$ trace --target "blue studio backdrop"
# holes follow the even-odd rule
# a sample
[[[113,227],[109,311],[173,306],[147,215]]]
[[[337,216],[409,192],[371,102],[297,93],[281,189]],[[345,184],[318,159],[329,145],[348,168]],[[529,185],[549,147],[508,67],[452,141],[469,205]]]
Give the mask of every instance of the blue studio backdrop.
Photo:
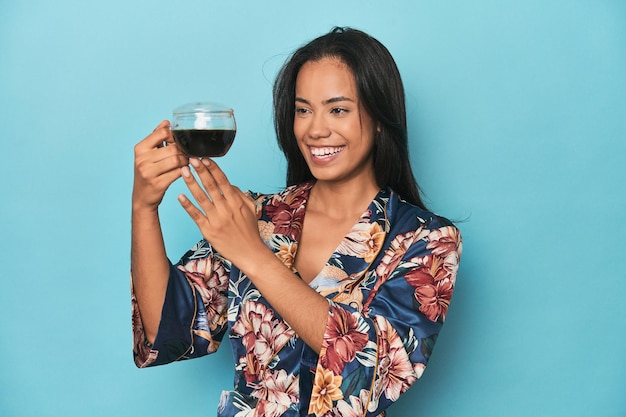
[[[626,2],[621,0],[331,1],[304,2],[115,0],[92,2],[73,0],[0,1],[0,416],[214,416],[220,391],[232,387],[232,355],[225,343],[213,357],[138,371],[132,362],[129,287],[130,199],[133,174],[133,146],[181,104],[198,100],[224,101],[234,107],[239,127],[235,143],[220,165],[241,189],[269,192],[283,187],[285,166],[272,129],[271,88],[276,71],[294,48],[337,25],[357,27],[380,39],[393,53],[405,82],[413,164],[430,208],[461,223],[465,252],[447,321],[425,374],[390,411],[391,416],[617,417],[626,415],[626,184]],[[166,196],[161,211],[169,256],[175,260],[201,236],[175,199],[184,186],[179,180]]]

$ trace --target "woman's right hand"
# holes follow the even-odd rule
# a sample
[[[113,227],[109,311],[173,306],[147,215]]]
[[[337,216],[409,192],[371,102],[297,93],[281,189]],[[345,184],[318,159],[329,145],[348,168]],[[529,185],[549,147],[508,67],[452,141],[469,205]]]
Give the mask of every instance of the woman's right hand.
[[[132,202],[131,272],[134,292],[140,313],[141,321],[147,339],[151,344],[156,336],[161,316],[161,312],[165,297],[169,273],[169,262],[167,258],[158,216],[158,208],[168,187],[181,175],[181,167],[188,165],[188,159],[175,143],[167,121],[162,121],[153,132],[135,146],[134,179]]]
[[[133,210],[145,210],[156,211],[163,198],[168,187],[181,175],[180,168],[189,163],[188,157],[182,152],[174,141],[169,125],[169,121],[164,120],[155,128],[153,132],[136,145],[134,149],[134,181],[132,197]]]

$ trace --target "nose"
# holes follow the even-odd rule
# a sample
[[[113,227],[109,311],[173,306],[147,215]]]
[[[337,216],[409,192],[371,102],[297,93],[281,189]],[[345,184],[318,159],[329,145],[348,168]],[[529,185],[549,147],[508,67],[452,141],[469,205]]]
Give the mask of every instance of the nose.
[[[315,113],[310,120],[311,120],[307,134],[313,139],[319,139],[328,137],[331,133],[331,130],[323,114],[319,113]]]

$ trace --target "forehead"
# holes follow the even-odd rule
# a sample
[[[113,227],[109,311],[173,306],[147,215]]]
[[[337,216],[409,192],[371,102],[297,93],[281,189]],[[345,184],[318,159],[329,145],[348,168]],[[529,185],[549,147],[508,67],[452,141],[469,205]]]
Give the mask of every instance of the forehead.
[[[349,95],[356,98],[357,92],[356,84],[354,76],[350,68],[342,61],[336,58],[326,57],[319,60],[307,62],[303,65],[298,73],[296,81],[296,94],[319,95]]]

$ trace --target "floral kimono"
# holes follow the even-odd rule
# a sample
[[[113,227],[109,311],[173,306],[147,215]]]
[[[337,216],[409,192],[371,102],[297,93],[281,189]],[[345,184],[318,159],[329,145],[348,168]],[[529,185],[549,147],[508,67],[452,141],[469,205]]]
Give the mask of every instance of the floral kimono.
[[[453,290],[462,246],[459,231],[447,220],[402,201],[392,190],[381,190],[310,285],[329,302],[328,317],[320,355],[307,346],[270,305],[247,277],[203,240],[186,253],[178,263],[172,266],[158,332],[153,346],[146,342],[136,301],[133,294],[134,359],[138,367],[152,366],[202,356],[216,351],[223,337],[228,333],[235,359],[234,391],[223,392],[218,408],[218,416],[375,416],[381,414],[421,376],[446,315]],[[280,260],[296,274],[293,264],[301,232],[308,198],[312,183],[305,183],[272,195],[255,195],[260,235]]]

